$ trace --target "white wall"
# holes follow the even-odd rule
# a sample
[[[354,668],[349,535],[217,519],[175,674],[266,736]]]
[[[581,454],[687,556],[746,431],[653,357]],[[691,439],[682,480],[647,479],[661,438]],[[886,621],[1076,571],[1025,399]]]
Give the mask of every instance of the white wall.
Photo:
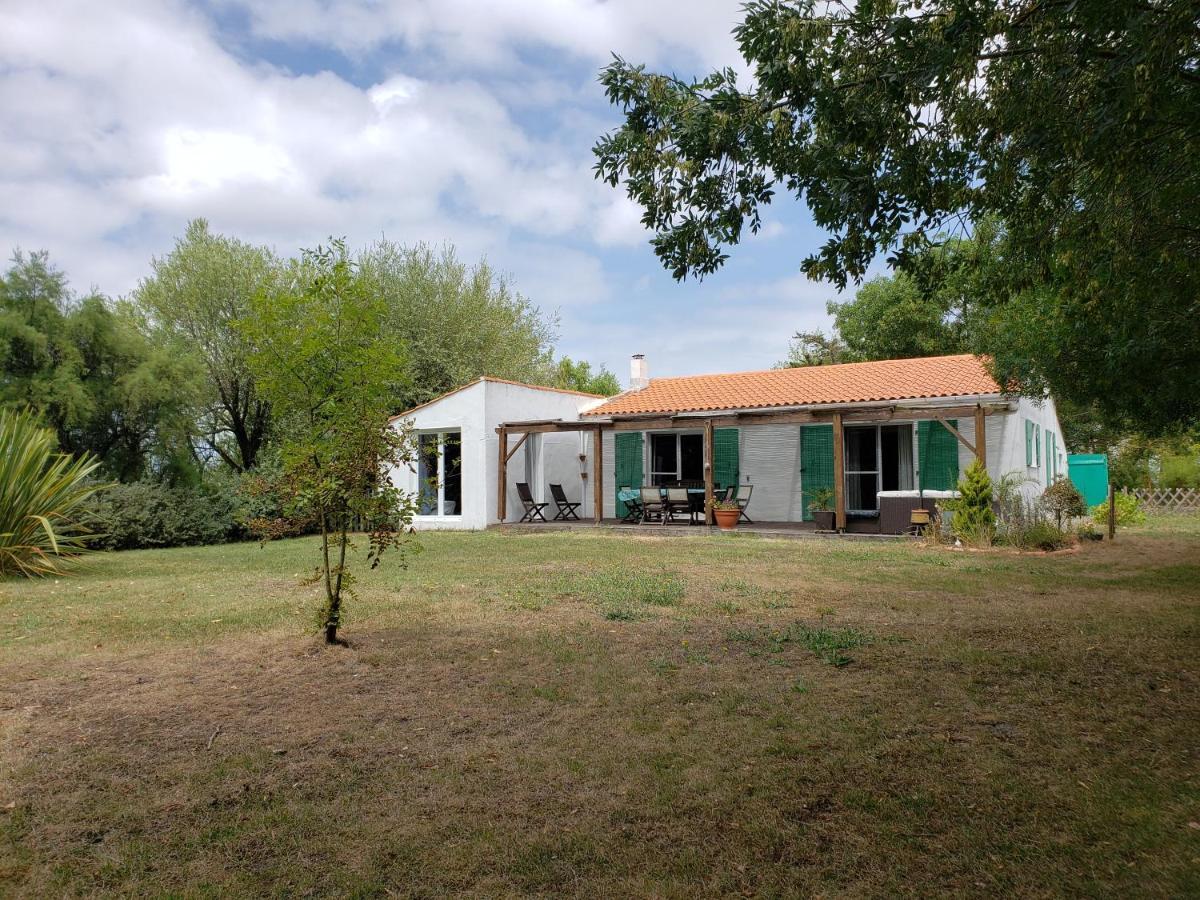
[[[486,379],[471,384],[412,412],[407,418],[418,431],[461,430],[463,515],[450,517],[420,516],[413,521],[417,529],[482,529],[496,521],[499,438],[495,429],[503,422],[549,419],[577,420],[580,410],[597,402],[582,395],[539,389]],[[526,460],[529,450],[538,461],[530,486],[536,497],[550,501],[548,482],[562,483],[569,499],[579,500],[584,488],[578,473],[589,470],[591,457],[579,462],[580,442],[577,433],[531,435],[508,461],[507,521],[518,521],[523,511],[515,484],[526,479]],[[417,491],[417,473],[406,468],[393,471],[392,480],[401,490]],[[510,450],[521,436],[509,434]],[[553,502],[547,512],[553,515]]]
[[[1038,400],[1019,398],[1016,409],[1010,412],[992,414],[986,417],[986,443],[989,475],[995,480],[1014,472],[1026,479],[1020,491],[1031,499],[1039,496],[1048,484],[1050,475],[1046,467],[1046,433],[1051,432],[1057,435],[1058,469],[1061,476],[1066,476],[1066,453],[1061,426],[1057,417],[1055,405],[1052,399]],[[1025,420],[1031,420],[1041,428],[1043,442],[1036,466],[1026,466]],[[975,443],[975,431],[974,418],[958,420],[958,429],[969,442]],[[961,474],[973,460],[973,454],[959,443],[959,469]]]
[[[754,486],[747,513],[752,519],[768,522],[800,521],[803,513],[800,462],[801,426],[793,424],[747,426],[739,429],[739,482]]]
[[[487,436],[484,419],[485,392],[483,383],[477,382],[414,411],[407,419],[418,432],[461,430],[462,515],[443,517],[422,515],[413,521],[419,529],[476,529],[485,527],[488,521],[486,499],[481,488],[481,473],[486,471]],[[392,482],[403,491],[416,492],[419,486],[415,469],[403,468],[392,471]],[[491,445],[495,451],[494,433]]]

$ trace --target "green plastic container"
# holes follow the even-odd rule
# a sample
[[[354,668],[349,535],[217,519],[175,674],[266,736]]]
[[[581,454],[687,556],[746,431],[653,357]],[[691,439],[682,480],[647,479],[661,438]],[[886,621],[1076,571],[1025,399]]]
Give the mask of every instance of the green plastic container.
[[[1104,502],[1107,498],[1109,480],[1107,455],[1103,454],[1072,454],[1067,457],[1069,478],[1081,493],[1089,509]]]

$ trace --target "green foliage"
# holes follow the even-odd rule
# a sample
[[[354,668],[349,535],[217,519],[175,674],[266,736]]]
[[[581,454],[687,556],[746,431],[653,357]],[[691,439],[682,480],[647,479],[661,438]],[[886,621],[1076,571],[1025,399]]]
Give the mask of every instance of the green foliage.
[[[251,302],[251,316],[242,323],[252,347],[251,368],[280,425],[280,473],[275,483],[292,523],[315,521],[321,534],[321,562],[312,579],[323,584],[326,599],[320,616],[327,643],[336,643],[344,592],[353,594],[354,576],[349,567],[350,532],[358,526],[369,529],[367,558],[374,569],[388,549],[403,551],[417,498],[400,493],[390,482],[391,469],[414,462],[415,449],[411,434],[390,424],[388,415],[398,393],[407,387],[405,348],[387,327],[390,307],[360,266],[349,257],[341,240],[306,252],[288,270],[277,291],[257,295]],[[255,519],[254,524],[264,539],[279,536],[292,525]]]
[[[204,374],[200,396],[200,407],[194,429],[198,438],[233,469],[241,472],[253,468],[270,432],[270,409],[259,393],[248,363],[253,347],[235,323],[247,315],[253,295],[267,290],[279,275],[280,263],[269,250],[211,233],[204,219],[190,221],[185,234],[165,258],[151,260],[152,274],[141,281],[132,298],[153,341],[183,357],[194,358]]]
[[[550,382],[551,386],[609,397],[621,392],[620,384],[615,375],[602,365],[598,371],[593,373],[590,363],[583,361],[576,362],[570,358],[564,356],[554,364]]]
[[[95,545],[101,549],[119,550],[219,544],[245,536],[243,503],[231,481],[195,488],[173,488],[156,482],[140,482],[116,485],[89,499],[84,517],[87,527],[97,533]]]
[[[1200,489],[1200,448],[1193,448],[1192,453],[1170,454],[1164,454],[1159,461],[1159,475],[1157,481],[1158,486],[1164,488],[1189,488]]]
[[[797,332],[789,344],[788,357],[778,364],[777,368],[794,368],[819,365],[828,365],[854,361],[842,339],[835,333],[828,336],[819,330],[810,332]]]
[[[484,262],[471,266],[459,261],[452,246],[437,251],[423,244],[407,248],[382,240],[365,251],[358,259],[359,273],[364,289],[373,292],[383,303],[379,326],[395,344],[407,348],[406,377],[398,383],[389,404],[393,412],[403,411],[484,375],[540,384],[550,377],[551,353],[557,322],[513,290],[511,284]]]
[[[1028,550],[1054,551],[1066,547],[1069,542],[1069,537],[1062,529],[1054,524],[1044,520],[1037,520],[1030,523],[1024,528],[1007,532],[1007,538],[1006,542],[1019,549]]]
[[[1042,494],[1041,500],[1045,509],[1055,516],[1056,526],[1061,530],[1064,517],[1069,519],[1083,516],[1087,514],[1087,508],[1082,495],[1069,478],[1061,478],[1053,484],[1047,487]]]
[[[149,341],[139,330],[137,321],[123,308],[113,309],[100,295],[75,299],[67,289],[65,276],[51,266],[44,252],[27,256],[17,253],[9,270],[0,279],[0,407],[29,410],[54,431],[60,449],[73,454],[93,453],[101,462],[105,474],[127,481],[166,466],[169,459],[186,453],[199,372],[191,361]]]
[[[811,498],[809,509],[813,511],[829,511],[832,507],[832,503],[835,497],[835,493],[833,489],[823,487],[810,492]]]
[[[1120,526],[1130,526],[1144,524],[1146,520],[1146,513],[1141,509],[1139,501],[1134,495],[1119,492],[1115,494],[1116,518],[1116,524]],[[1109,505],[1107,500],[1091,509],[1092,519],[1097,525],[1103,527],[1107,526],[1109,511]]]
[[[54,453],[54,437],[49,431],[38,426],[30,415],[0,410],[0,576],[17,575],[28,577],[64,574],[63,563],[86,551],[90,535],[80,523],[80,513],[85,502],[100,487],[87,479],[98,467],[98,463],[87,455],[74,459],[68,455]]]
[[[801,262],[806,274],[843,286],[862,277],[882,251],[906,271],[929,244],[990,221],[998,224],[995,258],[977,301],[1002,383],[1014,382],[1032,395],[1048,384],[1057,396],[1098,403],[1110,418],[1133,417],[1149,431],[1200,418],[1200,320],[1194,304],[1200,293],[1200,233],[1192,224],[1200,199],[1200,128],[1194,4],[1185,1],[1015,4],[1000,1],[836,4],[756,0],[747,4],[735,38],[754,78],[751,90],[740,89],[732,67],[691,82],[616,60],[600,75],[610,101],[623,112],[623,125],[596,143],[597,177],[626,189],[655,233],[654,252],[677,278],[715,273],[746,230],[757,231],[778,189],[804,201],[830,239]]]
[[[953,296],[941,293],[926,294],[915,279],[902,272],[892,277],[880,277],[864,283],[851,301],[828,303],[827,310],[834,318],[837,332],[847,347],[847,361],[889,359],[939,355],[963,352],[964,342],[960,321],[961,307]]]
[[[958,484],[959,498],[951,505],[954,512],[952,526],[954,535],[966,543],[978,546],[990,546],[995,535],[996,519],[992,506],[993,486],[986,469],[978,460],[974,460],[966,469]]]

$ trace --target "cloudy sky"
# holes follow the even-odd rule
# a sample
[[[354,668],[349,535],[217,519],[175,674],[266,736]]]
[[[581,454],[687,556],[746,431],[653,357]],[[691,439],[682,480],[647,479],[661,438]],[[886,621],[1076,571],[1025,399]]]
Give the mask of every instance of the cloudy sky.
[[[724,270],[702,283],[676,283],[657,263],[634,209],[623,194],[593,180],[591,144],[618,122],[596,79],[611,53],[688,76],[740,61],[729,31],[738,19],[738,0],[496,0],[212,0],[189,4],[172,0],[5,0],[0,44],[0,246],[48,250],[79,292],[94,287],[114,298],[130,290],[194,217],[206,217],[217,230],[271,246],[284,255],[340,234],[359,247],[382,235],[399,242],[453,243],[467,261],[485,257],[540,307],[560,313],[560,352],[606,364],[624,380],[631,352],[647,353],[653,376],[768,367],[783,356],[794,330],[825,325],[824,302],[835,294],[799,274],[799,259],[823,240],[802,206],[784,198],[773,208],[765,231],[738,248]]]

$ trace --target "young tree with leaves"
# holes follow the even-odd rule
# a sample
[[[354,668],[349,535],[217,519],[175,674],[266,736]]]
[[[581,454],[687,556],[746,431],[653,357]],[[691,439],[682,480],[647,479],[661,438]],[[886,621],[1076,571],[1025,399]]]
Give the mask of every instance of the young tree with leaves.
[[[337,643],[344,596],[353,594],[355,579],[349,563],[352,531],[359,525],[369,530],[367,560],[376,568],[387,550],[396,550],[403,560],[407,531],[415,510],[415,499],[393,487],[388,474],[394,467],[412,464],[415,457],[412,435],[389,424],[389,413],[406,376],[405,349],[386,328],[389,311],[386,301],[375,292],[341,241],[302,253],[275,290],[254,295],[242,327],[254,350],[249,357],[250,368],[277,418],[282,468],[276,486],[286,502],[290,519],[255,522],[264,539],[288,533],[297,519],[316,522],[321,536],[321,559],[312,580],[323,584],[325,599],[319,616],[326,643]]]
[[[659,259],[677,277],[711,275],[780,190],[803,200],[830,238],[801,262],[804,272],[844,288],[884,252],[902,269],[929,244],[990,220],[1003,228],[1005,263],[983,295],[998,331],[1012,329],[1032,339],[1000,344],[993,360],[998,378],[1036,396],[1045,386],[1080,403],[1098,402],[1112,418],[1133,417],[1151,431],[1200,420],[1200,233],[1195,214],[1200,204],[1200,32],[1192,0],[1056,2],[1044,0],[892,0],[851,4],[818,0],[754,0],[734,33],[754,77],[753,89],[742,90],[731,68],[691,82],[616,60],[600,76],[610,101],[623,111],[624,124],[596,144],[597,177],[625,189],[642,208]]]

